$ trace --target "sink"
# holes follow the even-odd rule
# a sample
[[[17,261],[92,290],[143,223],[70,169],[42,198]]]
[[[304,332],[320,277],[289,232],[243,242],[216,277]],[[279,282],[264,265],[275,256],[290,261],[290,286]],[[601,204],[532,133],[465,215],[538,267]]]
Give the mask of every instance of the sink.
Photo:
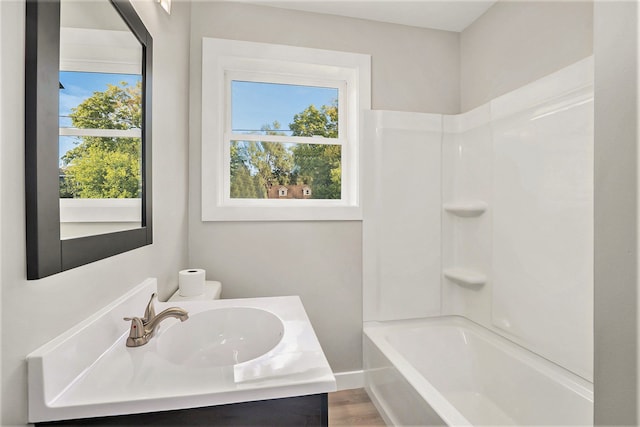
[[[172,318],[164,320],[148,344],[138,347],[126,347],[130,324],[122,318],[142,313],[152,293],[158,292],[156,279],[150,278],[94,314],[27,356],[28,376],[29,422],[40,422],[177,410],[326,393],[336,390],[335,379],[299,297],[291,296],[179,302],[179,306],[189,312],[189,319],[183,322]],[[156,312],[175,306],[176,302],[157,302]]]
[[[233,365],[254,359],[272,350],[282,339],[284,332],[284,324],[276,315],[265,310],[248,307],[229,307],[206,310],[192,315],[183,323],[174,323],[155,337],[159,356],[173,363],[184,366],[201,367],[209,367]]]

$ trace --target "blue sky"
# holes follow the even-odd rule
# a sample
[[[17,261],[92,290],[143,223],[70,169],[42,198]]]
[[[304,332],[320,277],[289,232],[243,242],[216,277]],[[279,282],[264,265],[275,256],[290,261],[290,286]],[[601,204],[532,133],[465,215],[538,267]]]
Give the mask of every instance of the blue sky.
[[[232,130],[259,130],[264,124],[271,124],[277,120],[284,130],[288,130],[295,114],[300,113],[312,104],[319,108],[323,105],[331,105],[338,97],[338,89],[330,88],[264,83],[232,81]]]

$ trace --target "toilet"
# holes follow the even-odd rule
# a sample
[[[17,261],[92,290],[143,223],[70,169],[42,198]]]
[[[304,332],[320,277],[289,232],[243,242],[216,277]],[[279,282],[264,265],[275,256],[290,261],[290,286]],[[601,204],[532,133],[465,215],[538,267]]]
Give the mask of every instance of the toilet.
[[[181,296],[178,289],[167,301],[170,302],[190,301],[211,300],[221,299],[221,282],[217,281],[212,281],[206,280],[204,286],[204,290],[202,294],[195,296]]]

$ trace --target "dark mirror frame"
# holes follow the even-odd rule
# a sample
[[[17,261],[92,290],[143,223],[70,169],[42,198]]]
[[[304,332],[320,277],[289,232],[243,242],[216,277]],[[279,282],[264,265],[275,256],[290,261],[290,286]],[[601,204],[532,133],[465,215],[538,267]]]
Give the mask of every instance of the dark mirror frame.
[[[145,26],[128,0],[109,0],[142,45],[142,109],[142,222],[140,228],[118,232],[61,240],[60,235],[59,170],[58,142],[60,18],[60,0],[26,0],[25,91],[25,167],[27,280],[38,279],[150,244],[152,240],[151,136],[152,50],[152,39]]]

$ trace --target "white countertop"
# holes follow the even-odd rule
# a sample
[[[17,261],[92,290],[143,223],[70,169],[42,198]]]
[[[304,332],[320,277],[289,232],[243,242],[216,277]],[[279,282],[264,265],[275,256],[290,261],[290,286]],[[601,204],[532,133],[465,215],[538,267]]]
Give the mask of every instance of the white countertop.
[[[183,326],[174,318],[163,322],[155,337],[146,345],[134,348],[124,345],[130,325],[121,320],[120,313],[130,311],[131,307],[122,308],[123,300],[115,301],[113,310],[105,310],[77,327],[30,354],[27,358],[29,369],[29,421],[33,422],[137,413],[188,408],[329,392],[336,390],[335,379],[324,355],[299,298],[295,296],[182,302],[178,305],[185,309],[192,315],[205,310],[226,307],[247,307],[263,309],[279,317],[285,327],[282,339],[272,350],[253,360],[229,366],[199,367],[177,364],[162,358],[157,352],[156,344],[166,329]],[[89,342],[94,333],[114,334],[113,321],[118,321],[116,329],[120,331],[115,340],[101,351],[93,349],[96,343]],[[137,304],[150,294],[149,282],[132,298]],[[174,302],[156,303],[156,312],[178,304]],[[144,302],[135,312],[144,311]],[[107,340],[102,340],[102,346],[107,345]],[[72,371],[61,373],[61,369]]]

